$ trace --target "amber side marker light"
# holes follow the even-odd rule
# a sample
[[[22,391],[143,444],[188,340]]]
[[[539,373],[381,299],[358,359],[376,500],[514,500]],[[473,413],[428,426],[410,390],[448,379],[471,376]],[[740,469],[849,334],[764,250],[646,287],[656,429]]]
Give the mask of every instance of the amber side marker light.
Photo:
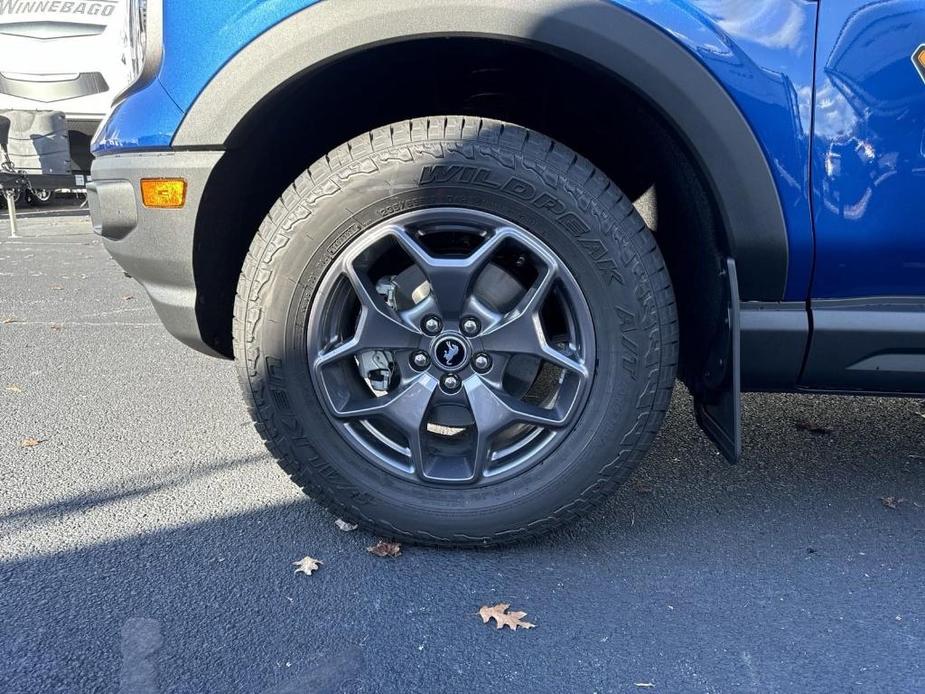
[[[923,80],[925,80],[925,44],[921,44],[913,55],[913,62],[919,70],[919,73]]]
[[[147,207],[173,209],[181,208],[185,205],[186,183],[185,179],[165,178],[157,179],[141,179],[140,184],[143,204]]]

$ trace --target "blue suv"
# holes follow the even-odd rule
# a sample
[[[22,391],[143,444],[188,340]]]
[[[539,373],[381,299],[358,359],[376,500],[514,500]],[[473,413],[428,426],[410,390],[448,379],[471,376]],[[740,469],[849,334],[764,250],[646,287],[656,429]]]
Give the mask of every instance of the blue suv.
[[[257,429],[292,480],[335,513],[389,536],[430,544],[479,545],[513,541],[542,533],[586,512],[628,477],[658,433],[677,377],[691,392],[698,422],[731,462],[741,454],[741,391],[918,394],[925,390],[925,4],[920,0],[348,0],[207,1],[147,0],[144,67],[96,133],[90,203],[94,226],[117,261],[145,287],[167,330],[196,350],[234,360]]]

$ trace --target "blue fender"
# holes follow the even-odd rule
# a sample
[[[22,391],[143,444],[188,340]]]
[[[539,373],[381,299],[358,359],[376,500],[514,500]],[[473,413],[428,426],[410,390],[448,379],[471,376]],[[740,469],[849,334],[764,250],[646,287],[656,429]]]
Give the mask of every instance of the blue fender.
[[[813,238],[810,205],[809,162],[814,47],[817,4],[808,0],[751,0],[748,4],[731,0],[591,0],[581,3],[564,0],[548,0],[550,5],[582,5],[597,11],[603,3],[636,16],[665,34],[708,71],[725,90],[752,131],[770,171],[786,234],[784,273],[779,294],[752,298],[801,300],[807,297],[813,260]],[[347,3],[353,10],[389,4],[359,0],[233,0],[189,2],[163,0],[163,55],[157,76],[120,107],[102,127],[93,146],[97,155],[133,148],[166,148],[177,144],[176,137],[185,116],[208,94],[208,86],[257,38],[307,8]],[[444,5],[456,9],[468,7],[472,15],[478,18],[480,4],[500,4],[503,0],[419,0],[421,8]],[[742,277],[761,259],[740,264]],[[766,224],[766,219],[752,219],[752,225]],[[513,11],[521,3],[507,3]]]

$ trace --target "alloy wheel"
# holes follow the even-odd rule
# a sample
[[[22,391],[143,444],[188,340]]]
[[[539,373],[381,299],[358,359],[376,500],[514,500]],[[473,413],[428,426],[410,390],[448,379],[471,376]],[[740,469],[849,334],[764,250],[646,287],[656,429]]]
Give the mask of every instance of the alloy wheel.
[[[575,279],[559,257],[532,232],[494,215],[471,209],[431,208],[395,217],[366,232],[347,246],[325,275],[316,292],[308,323],[308,360],[313,382],[333,426],[364,458],[390,472],[420,483],[435,485],[481,485],[508,478],[547,458],[579,415],[590,390],[595,360],[594,330],[588,305]]]

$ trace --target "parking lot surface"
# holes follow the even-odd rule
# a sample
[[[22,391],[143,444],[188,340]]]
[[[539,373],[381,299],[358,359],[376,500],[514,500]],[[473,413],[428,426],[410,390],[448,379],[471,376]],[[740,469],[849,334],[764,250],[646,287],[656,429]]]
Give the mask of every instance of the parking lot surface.
[[[440,691],[609,692],[906,692],[925,691],[925,401],[906,399],[751,394],[745,397],[745,456],[737,468],[726,465],[697,428],[681,385],[662,432],[642,467],[612,499],[581,522],[539,541],[505,549],[458,551],[403,547],[399,558],[379,559],[365,550],[378,539],[363,531],[341,532],[331,515],[303,496],[266,454],[242,404],[233,365],[185,349],[162,329],[142,290],[110,260],[82,210],[72,207],[50,212],[21,212],[18,239],[0,222],[0,683],[3,691],[250,692],[435,692]],[[479,607],[501,602],[527,612],[535,630],[498,631],[478,618]],[[309,554],[324,563],[311,577],[294,574],[292,563]]]

